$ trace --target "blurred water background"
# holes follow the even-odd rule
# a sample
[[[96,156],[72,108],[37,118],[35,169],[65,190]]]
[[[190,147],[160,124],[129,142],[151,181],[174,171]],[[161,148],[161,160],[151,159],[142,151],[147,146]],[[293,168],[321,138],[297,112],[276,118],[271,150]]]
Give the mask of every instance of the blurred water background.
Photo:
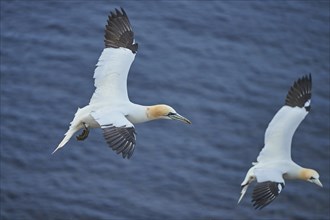
[[[329,84],[329,1],[103,1],[1,1],[1,219],[138,219],[183,219],[329,219],[329,110]],[[97,60],[104,46],[103,40],[104,28],[109,11],[121,6],[126,10],[134,29],[139,50],[130,72],[128,83],[130,97],[133,102],[147,105],[159,103],[169,104],[194,123],[190,126],[182,123],[164,120],[137,125],[137,147],[131,160],[124,160],[107,147],[100,129],[92,131],[83,143],[73,139],[55,155],[50,154],[61,140],[77,108],[87,104],[94,90],[92,77]],[[266,127],[278,109],[283,105],[286,94],[293,81],[308,73],[312,73],[313,81],[312,110],[299,127],[293,139],[292,157],[298,164],[319,170],[324,188],[303,181],[289,181],[281,194],[271,205],[260,211],[255,211],[250,203],[252,187],[237,207],[241,182],[263,145],[263,138]]]

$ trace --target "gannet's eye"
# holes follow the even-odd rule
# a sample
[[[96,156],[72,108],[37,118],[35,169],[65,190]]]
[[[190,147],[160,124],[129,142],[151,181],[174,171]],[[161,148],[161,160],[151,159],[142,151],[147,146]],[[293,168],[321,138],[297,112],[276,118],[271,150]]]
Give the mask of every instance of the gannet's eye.
[[[172,116],[177,114],[176,113],[170,112],[166,115],[168,116]]]
[[[314,180],[315,178],[314,177],[310,177],[310,180]]]

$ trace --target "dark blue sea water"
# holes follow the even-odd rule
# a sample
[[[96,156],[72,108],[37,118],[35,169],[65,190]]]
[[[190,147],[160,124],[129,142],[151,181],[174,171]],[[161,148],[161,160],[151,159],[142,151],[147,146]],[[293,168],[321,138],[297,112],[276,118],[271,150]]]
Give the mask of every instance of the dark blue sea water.
[[[329,161],[330,156],[329,129],[330,97],[329,56],[329,1],[85,1],[1,1],[1,219],[15,220],[44,219],[126,219],[139,220],[178,219],[329,219]],[[132,23],[139,49],[128,79],[129,94],[132,101],[145,105],[167,103],[194,123],[190,126],[179,122],[164,120],[137,125],[137,147],[131,160],[124,160],[107,147],[100,129],[92,131],[84,142],[71,141],[54,155],[50,154],[61,140],[77,108],[87,104],[94,90],[92,78],[96,62],[103,48],[103,31],[109,11],[120,6],[124,7]],[[264,131],[277,110],[283,105],[286,94],[293,81],[308,73],[312,73],[313,81],[312,110],[297,130],[293,140],[292,157],[298,164],[319,170],[324,188],[303,181],[288,181],[280,196],[271,205],[260,211],[254,211],[251,202],[251,187],[241,204],[237,206],[241,182],[263,145]]]

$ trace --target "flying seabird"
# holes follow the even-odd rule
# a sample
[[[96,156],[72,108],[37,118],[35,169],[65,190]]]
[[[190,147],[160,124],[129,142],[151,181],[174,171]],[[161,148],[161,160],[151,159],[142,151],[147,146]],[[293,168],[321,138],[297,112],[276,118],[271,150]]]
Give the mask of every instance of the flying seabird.
[[[134,152],[136,141],[136,132],[133,124],[145,122],[157,119],[169,119],[178,120],[186,123],[191,124],[189,120],[179,114],[171,107],[167,105],[161,104],[150,106],[145,106],[133,103],[129,99],[127,91],[127,78],[130,67],[134,59],[138,49],[138,45],[134,39],[134,34],[126,12],[121,7],[121,10],[115,9],[115,11],[110,13],[105,30],[105,47],[99,59],[94,73],[95,85],[96,89],[90,100],[89,104],[82,108],[78,108],[67,132],[64,138],[53,152],[54,153],[65,145],[76,132],[83,128],[82,133],[75,138],[80,141],[86,139],[88,136],[90,128],[101,128],[105,139],[108,144],[117,154],[121,153],[123,158],[130,158]]]
[[[298,126],[309,112],[311,108],[312,76],[309,74],[297,80],[291,87],[286,97],[285,104],[276,114],[269,124],[265,133],[264,146],[257,158],[257,162],[252,163],[253,166],[249,169],[244,180],[241,185],[241,194],[238,203],[240,202],[247,190],[250,183],[256,180],[257,182],[252,195],[252,202],[255,209],[261,209],[271,203],[281,192],[285,185],[285,180],[295,179],[308,181],[316,184],[322,187],[318,172],[312,169],[303,168],[294,162],[291,157],[291,144],[294,133]]]

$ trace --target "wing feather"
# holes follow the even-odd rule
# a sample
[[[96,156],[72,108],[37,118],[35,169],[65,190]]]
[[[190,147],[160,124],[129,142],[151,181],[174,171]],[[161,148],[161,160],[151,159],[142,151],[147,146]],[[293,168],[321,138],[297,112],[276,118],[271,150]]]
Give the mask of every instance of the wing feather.
[[[113,150],[118,154],[122,154],[123,159],[124,158],[128,158],[129,159],[133,153],[134,147],[133,147],[136,143],[136,135],[134,127],[125,127],[127,126],[116,127],[111,124],[107,125],[103,125],[101,126],[106,141]],[[108,137],[108,133],[113,133],[113,132],[117,134],[116,138],[109,136]]]
[[[136,134],[134,126],[131,122],[129,122],[123,113],[117,111],[113,111],[109,108],[102,108],[91,113],[92,117],[97,121],[103,131],[103,135],[108,145],[118,154],[122,154],[123,158],[127,158],[129,159],[132,155],[134,151],[136,142]]]
[[[309,112],[310,108],[311,90],[312,86],[311,75],[305,76],[297,80],[290,89],[288,93],[286,98],[285,105],[278,111],[269,124],[266,130],[264,139],[265,145],[259,155],[257,159],[258,162],[263,161],[268,161],[282,159],[291,159],[291,146],[292,138],[297,128]]]
[[[102,53],[97,64],[94,74],[94,78],[95,80],[94,84],[96,88],[94,93],[90,101],[90,104],[101,103],[113,103],[124,102],[129,100],[127,90],[127,80],[128,74],[130,67],[134,60],[135,54],[131,53],[128,49],[122,48],[105,48]]]
[[[254,189],[252,197],[253,207],[254,205],[255,209],[261,209],[263,208],[272,202],[280,193],[284,187],[284,183],[283,182],[279,182],[265,181],[267,182],[262,182],[257,184]]]
[[[288,93],[286,98],[285,103],[286,106],[295,107],[301,107],[299,108],[305,107],[306,111],[310,111],[309,102],[307,102],[311,99],[312,83],[312,79],[310,74],[307,76],[305,76],[297,80],[290,89]]]
[[[104,40],[106,49],[107,48],[117,48],[121,47],[129,49],[132,53],[136,53],[138,48],[138,44],[134,42],[134,33],[133,31],[127,15],[125,11],[121,7],[121,11],[115,8],[115,12],[110,12],[110,14],[108,18],[107,24],[105,27],[105,38]]]

